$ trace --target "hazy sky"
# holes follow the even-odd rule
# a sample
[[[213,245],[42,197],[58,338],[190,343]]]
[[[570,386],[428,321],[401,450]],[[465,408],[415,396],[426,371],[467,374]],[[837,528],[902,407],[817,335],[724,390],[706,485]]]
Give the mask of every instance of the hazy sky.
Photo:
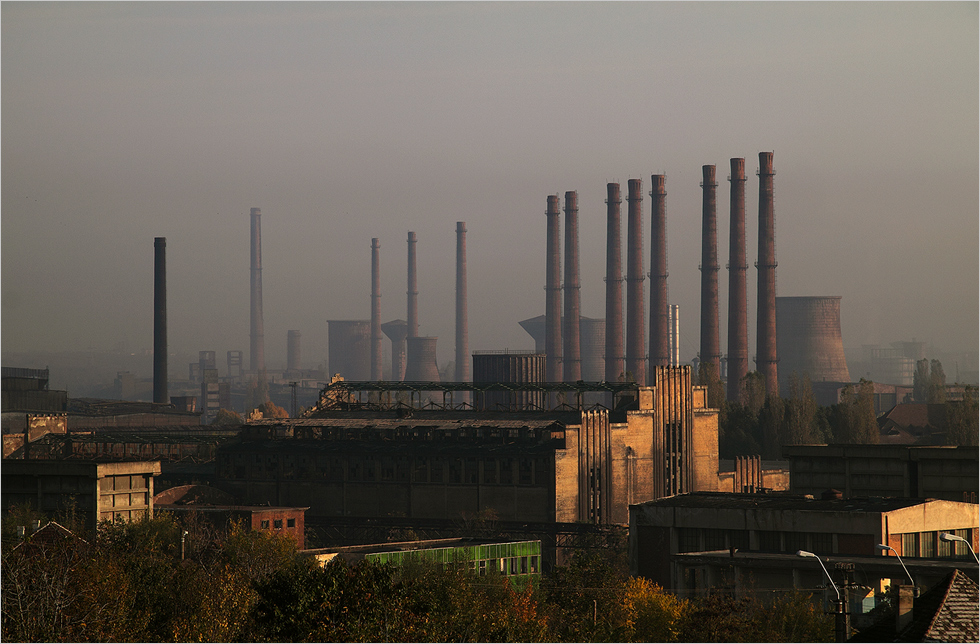
[[[778,295],[841,295],[844,346],[919,339],[949,350],[978,350],[979,283],[978,3],[294,3],[2,3],[2,344],[4,351],[152,347],[153,237],[167,237],[169,336],[172,351],[249,349],[249,208],[262,208],[266,356],[270,368],[284,366],[287,329],[302,331],[304,367],[326,360],[327,320],[370,317],[370,238],[381,238],[382,320],[406,317],[406,232],[418,232],[420,334],[439,336],[440,363],[453,359],[455,223],[465,220],[468,231],[470,349],[534,348],[517,321],[544,313],[546,197],[572,189],[579,195],[583,315],[604,318],[605,183],[643,178],[646,271],[649,267],[650,174],[666,172],[670,300],[681,307],[683,359],[698,352],[701,165],[717,164],[721,343],[726,346],[729,158],[745,156],[750,352],[754,356],[759,151],[774,151]]]

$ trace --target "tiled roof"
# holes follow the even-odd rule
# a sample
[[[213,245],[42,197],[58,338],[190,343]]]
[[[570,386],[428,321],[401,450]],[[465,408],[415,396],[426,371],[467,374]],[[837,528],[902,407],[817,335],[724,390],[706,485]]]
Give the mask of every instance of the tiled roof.
[[[960,570],[954,570],[950,575],[915,601],[913,621],[895,638],[900,642],[978,642],[978,584]]]

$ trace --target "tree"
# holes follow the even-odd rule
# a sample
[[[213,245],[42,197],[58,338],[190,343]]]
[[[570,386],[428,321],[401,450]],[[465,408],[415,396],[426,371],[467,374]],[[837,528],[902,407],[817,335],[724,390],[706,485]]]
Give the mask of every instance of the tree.
[[[978,407],[977,388],[969,386],[965,388],[962,400],[946,402],[946,444],[954,445],[977,446],[980,433],[980,405]]]
[[[765,402],[766,394],[766,387],[765,380],[761,373],[757,371],[750,371],[744,376],[740,382],[740,401],[754,414],[758,414]]]
[[[257,409],[262,413],[264,418],[288,418],[289,416],[288,412],[283,408],[278,406],[270,400],[262,404],[258,405]]]
[[[703,361],[699,363],[698,374],[698,384],[707,387],[707,405],[709,408],[720,409],[725,399],[725,391],[716,364],[710,361]]]
[[[745,405],[736,401],[725,401],[719,413],[719,457],[732,460],[735,456],[760,453],[758,416]]]
[[[218,426],[231,426],[245,424],[240,414],[232,410],[222,408],[219,409],[211,423],[211,425]]]
[[[759,426],[762,437],[761,445],[763,458],[772,459],[780,458],[780,448],[784,441],[784,425],[786,410],[784,400],[777,395],[766,396],[765,402],[759,414]]]
[[[931,368],[929,376],[929,384],[927,394],[927,402],[931,404],[941,404],[945,403],[947,398],[946,391],[946,377],[941,362],[934,358],[931,362]]]
[[[631,642],[677,642],[680,624],[688,607],[688,603],[665,591],[659,586],[646,579],[638,577],[625,581],[621,597],[624,641]]]
[[[927,359],[917,360],[913,380],[913,401],[923,403],[927,402],[930,384],[929,363]]]
[[[874,408],[874,383],[862,378],[856,386],[848,385],[842,390],[840,403],[831,411],[831,423],[835,440],[838,442],[856,444],[877,444],[879,439],[879,433]]]
[[[805,374],[801,380],[795,372],[790,375],[789,386],[790,396],[786,403],[786,429],[785,444],[794,445],[823,442],[818,439],[818,431],[816,422],[817,414],[817,405],[809,376]]]

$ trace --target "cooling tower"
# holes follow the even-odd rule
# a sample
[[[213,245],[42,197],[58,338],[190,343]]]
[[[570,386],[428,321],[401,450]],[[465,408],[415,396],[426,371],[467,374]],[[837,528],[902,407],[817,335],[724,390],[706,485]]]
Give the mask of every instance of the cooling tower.
[[[640,386],[645,385],[647,372],[645,354],[645,310],[643,287],[644,280],[642,243],[643,239],[642,210],[642,179],[629,179],[628,184],[627,264],[626,287],[627,291],[626,316],[626,371],[632,374],[634,381]]]
[[[473,356],[473,383],[540,383],[544,381],[546,365],[546,355],[538,353],[512,352],[475,352]],[[507,410],[516,411],[542,408],[544,397],[543,392],[523,391],[489,391],[476,393],[475,408],[481,410]]]
[[[412,382],[440,382],[440,377],[437,363],[436,350],[437,337],[416,337],[407,337],[407,359],[405,381]]]
[[[795,372],[801,379],[805,373],[809,375],[811,382],[849,382],[850,378],[844,354],[840,322],[840,296],[818,297],[775,297],[775,306],[777,327],[777,348],[779,359],[779,390],[784,397],[788,395],[790,377]]]
[[[766,384],[767,395],[778,393],[775,301],[776,297],[776,272],[773,191],[773,152],[759,152],[759,207],[758,252],[757,346],[756,367],[763,377]]]
[[[565,314],[562,318],[561,335],[564,344],[562,350],[562,379],[566,382],[574,382],[582,379],[582,349],[581,332],[582,290],[579,278],[578,243],[578,193],[573,191],[565,192],[565,284],[563,288],[565,295]]]
[[[545,349],[546,343],[545,332],[546,318],[543,314],[519,322],[520,326],[535,340],[535,353],[546,353]]]
[[[718,276],[719,268],[717,252],[716,189],[715,165],[703,165],[703,179],[701,183],[703,195],[702,210],[702,250],[701,267],[700,354],[701,364],[711,368],[716,378],[720,377],[720,363],[718,285]]]
[[[167,302],[166,283],[166,237],[156,237],[154,241],[154,346],[153,369],[153,403],[169,403],[168,382]]]
[[[729,268],[728,352],[727,397],[729,401],[738,401],[740,384],[749,371],[747,329],[747,307],[746,274],[747,269],[745,235],[745,222],[744,201],[745,177],[744,158],[731,158],[730,231]]]
[[[406,320],[397,319],[383,324],[381,326],[383,333],[390,339],[391,343],[392,369],[390,377],[391,381],[398,382],[403,381],[405,377],[406,363],[406,342],[408,327]]]
[[[372,251],[371,276],[371,354],[370,361],[371,380],[382,380],[382,371],[383,341],[381,327],[381,319],[380,264],[380,244],[378,238],[373,238],[371,247]]]
[[[623,342],[622,260],[621,248],[620,187],[618,183],[608,183],[607,188],[607,220],[606,307],[605,380],[609,382],[617,382],[625,370],[625,360]]]
[[[456,301],[456,327],[455,372],[454,377],[457,382],[466,382],[470,380],[470,360],[468,344],[468,313],[467,290],[466,231],[465,222],[457,222]]]
[[[370,359],[371,337],[371,325],[370,320],[328,320],[328,349],[329,369],[330,375],[339,374],[347,380],[356,381],[366,381],[370,379],[371,371]]]
[[[301,334],[299,330],[289,330],[287,333],[287,371],[299,371],[301,368],[301,343],[300,345]]]
[[[651,279],[650,294],[650,353],[648,382],[653,382],[653,367],[671,365],[670,333],[671,335],[667,280],[667,246],[666,242],[665,175],[651,175],[651,252],[650,273]]]
[[[560,238],[559,199],[558,195],[549,195],[547,199],[546,283],[546,329],[545,333],[546,355],[546,378],[548,382],[559,382],[561,378],[561,301],[560,278]]]

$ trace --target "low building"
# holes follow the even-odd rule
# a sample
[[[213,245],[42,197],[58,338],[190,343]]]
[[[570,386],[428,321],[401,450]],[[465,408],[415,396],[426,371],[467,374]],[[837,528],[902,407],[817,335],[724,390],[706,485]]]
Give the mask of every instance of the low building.
[[[938,538],[939,533],[950,532],[969,540],[976,550],[978,534],[978,505],[953,501],[888,498],[817,499],[795,495],[766,494],[690,493],[630,506],[629,558],[631,574],[644,576],[682,595],[717,587],[744,588],[751,584],[761,588],[813,588],[820,584],[821,569],[815,562],[795,555],[803,550],[832,560],[857,562],[866,578],[858,581],[874,589],[880,586],[881,580],[905,576],[897,558],[883,556],[879,543],[892,547],[912,569],[918,585],[938,580],[954,566],[976,571],[976,563],[965,547],[955,548]]]
[[[5,459],[1,471],[0,502],[5,513],[15,506],[29,506],[50,517],[74,511],[88,531],[94,532],[99,521],[133,520],[146,516],[153,517],[153,478],[161,472],[158,461],[101,462],[76,460],[33,460]]]
[[[186,521],[193,515],[223,530],[235,523],[240,523],[243,527],[272,534],[279,534],[289,537],[296,543],[297,549],[305,549],[305,513],[308,508],[302,507],[280,507],[258,506],[224,505],[177,505],[159,504],[154,507],[159,512],[170,512],[178,519]]]
[[[828,489],[839,489],[845,497],[870,496],[916,498],[932,498],[977,503],[980,486],[980,455],[975,447],[910,446],[906,445],[805,445],[783,446],[782,454],[789,461],[790,477],[790,492],[796,494],[819,494]]]
[[[323,566],[337,557],[349,562],[366,560],[378,563],[392,563],[399,566],[413,560],[434,563],[441,566],[460,565],[467,567],[472,573],[483,577],[489,574],[502,574],[521,584],[541,576],[541,541],[498,542],[467,539],[437,539],[432,540],[349,546],[308,550],[300,554],[313,558]]]

